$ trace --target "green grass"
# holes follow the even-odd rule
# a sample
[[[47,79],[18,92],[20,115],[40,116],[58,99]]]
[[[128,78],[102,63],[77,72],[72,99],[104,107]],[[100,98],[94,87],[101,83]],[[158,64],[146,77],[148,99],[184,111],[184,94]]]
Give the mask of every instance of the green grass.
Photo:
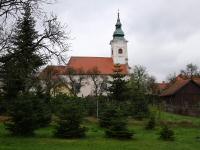
[[[135,132],[135,137],[131,140],[125,141],[109,139],[105,138],[104,134],[104,130],[98,127],[97,123],[93,119],[88,119],[84,122],[88,129],[86,138],[82,139],[74,139],[70,140],[60,139],[53,137],[53,127],[44,128],[36,131],[36,136],[31,138],[19,137],[13,137],[9,136],[4,128],[3,124],[0,124],[0,150],[196,150],[200,148],[200,142],[195,137],[200,135],[200,128],[196,127],[195,128],[191,127],[173,127],[175,134],[176,139],[172,142],[168,142],[159,140],[159,135],[160,127],[158,127],[153,131],[148,131],[144,130],[144,121],[140,121],[140,123],[134,121],[134,120],[130,121],[129,128]],[[162,113],[162,119],[164,119],[176,122],[188,119],[198,124],[199,119],[176,115],[172,115],[167,113]]]

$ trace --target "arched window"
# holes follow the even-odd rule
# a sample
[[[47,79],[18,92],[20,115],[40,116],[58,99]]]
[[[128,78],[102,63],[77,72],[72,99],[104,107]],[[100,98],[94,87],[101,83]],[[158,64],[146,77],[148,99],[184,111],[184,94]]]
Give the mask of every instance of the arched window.
[[[123,52],[122,48],[121,50],[120,48],[118,51],[119,54],[122,54]]]

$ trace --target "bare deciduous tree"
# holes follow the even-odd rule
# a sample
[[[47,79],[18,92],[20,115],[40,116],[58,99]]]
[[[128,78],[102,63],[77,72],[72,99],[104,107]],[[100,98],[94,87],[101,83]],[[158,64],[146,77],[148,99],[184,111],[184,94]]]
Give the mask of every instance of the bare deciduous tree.
[[[69,80],[66,81],[66,84],[69,84],[70,92],[74,95],[72,96],[77,96],[80,91],[82,86],[84,86],[84,82],[83,84],[84,79],[86,79],[85,72],[81,68],[77,70],[73,68],[67,68],[66,71],[66,73],[65,73],[67,76]]]
[[[185,66],[187,67],[183,70],[181,70],[181,75],[182,75],[188,78],[192,78],[196,76],[199,76],[200,74],[199,69],[198,71],[198,66],[194,64],[191,63]]]
[[[70,40],[69,33],[66,32],[66,26],[63,25],[58,21],[57,16],[53,15],[50,16],[50,17],[43,21],[43,31],[40,32],[38,37],[36,42],[35,43],[33,48],[34,48],[38,49],[38,53],[43,57],[43,59],[49,60],[56,57],[59,63],[64,62],[66,61],[66,57],[65,55],[68,50],[70,45],[69,45],[68,41]],[[4,55],[8,53],[12,54],[13,52],[14,46],[13,48],[12,34],[12,30],[9,34],[9,32],[4,32],[4,34],[2,30],[3,35],[2,33],[0,36],[0,55]]]
[[[41,86],[42,84],[43,86],[43,90],[46,94],[46,95],[50,96],[51,94],[52,89],[54,93],[56,86],[60,84],[62,81],[59,77],[59,70],[57,69],[53,66],[48,66],[43,70],[44,71],[40,73],[39,78],[42,82]]]
[[[36,47],[41,50],[40,51],[39,53],[41,53],[45,59],[50,59],[54,57],[56,57],[59,63],[60,62],[64,62],[64,53],[68,50],[69,46],[69,32],[66,32],[66,26],[61,24],[58,20],[57,16],[52,14],[48,18],[48,16],[42,9],[42,5],[45,4],[50,4],[54,2],[56,0],[0,0],[0,55],[2,55],[8,53],[12,53],[12,43],[11,39],[12,39],[13,28],[16,21],[19,20],[24,12],[24,9],[28,4],[30,8],[33,16],[33,14],[38,17],[39,16],[38,20],[43,22],[43,26],[40,26],[40,31],[38,39],[36,42],[35,47]],[[12,20],[12,24],[11,22],[10,20]]]
[[[28,3],[30,4],[32,10],[35,11],[40,9],[40,5],[44,4],[44,3],[48,4],[46,3],[51,3],[54,1],[52,0],[0,0],[0,15],[1,21],[5,22],[10,17],[12,17],[17,18],[19,14],[20,15],[23,12],[24,6],[25,5]]]
[[[100,71],[99,71],[97,67],[94,67],[94,68],[88,71],[87,74],[89,78],[91,78],[92,81],[94,85],[93,92],[95,96],[101,96],[103,93],[104,92],[106,91],[106,87],[108,79],[109,78],[105,75],[102,75]]]
[[[96,98],[96,116],[98,119],[99,115],[99,96],[101,96],[106,90],[107,92],[107,88],[108,78],[106,75],[102,75],[100,71],[99,71],[97,67],[94,67],[94,68],[88,71],[87,73],[89,78],[91,78],[92,81],[94,86],[93,91],[94,94]]]

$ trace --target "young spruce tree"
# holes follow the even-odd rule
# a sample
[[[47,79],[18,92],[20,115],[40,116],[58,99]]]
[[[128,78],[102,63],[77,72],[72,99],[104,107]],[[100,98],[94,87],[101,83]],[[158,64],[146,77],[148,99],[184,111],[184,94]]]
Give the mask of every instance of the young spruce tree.
[[[30,91],[35,78],[35,74],[39,67],[44,64],[44,60],[38,53],[38,46],[36,46],[37,39],[38,35],[35,29],[35,23],[34,19],[31,15],[31,10],[28,4],[24,8],[24,12],[22,18],[18,20],[15,28],[13,37],[11,39],[12,47],[9,52],[2,56],[1,60],[2,64],[1,69],[1,77],[3,80],[3,86],[5,94],[4,97],[8,104],[7,111],[10,118],[6,123],[6,127],[12,134],[17,135],[32,135],[34,132],[34,130],[49,123],[51,116],[48,106],[49,105],[46,98],[32,93]]]
[[[9,52],[2,56],[0,60],[1,60],[1,79],[3,80],[4,86],[5,97],[7,101],[11,101],[16,98],[19,93],[23,93],[28,91],[31,86],[32,81],[36,72],[39,68],[41,66],[44,64],[43,58],[38,53],[38,46],[36,46],[38,35],[37,31],[35,29],[35,21],[33,17],[31,15],[31,10],[29,4],[27,4],[24,8],[24,12],[22,18],[20,18],[17,22],[16,27],[15,27],[13,36],[11,38],[11,42],[12,44]]]
[[[123,114],[125,113],[124,109],[122,109],[123,104],[128,100],[128,91],[127,82],[125,78],[126,75],[124,74],[123,73],[120,65],[118,63],[116,66],[115,64],[114,75],[113,73],[112,78],[113,80],[108,83],[110,83],[110,87],[108,88],[110,101],[111,100],[112,100],[110,105],[109,106],[104,112],[100,118],[100,126],[101,126],[107,129],[106,130],[105,133],[107,137],[111,138],[124,139],[128,139],[132,138],[133,134],[133,133],[128,130],[127,126],[128,122],[125,115]]]
[[[55,136],[60,138],[64,138],[68,139],[73,138],[81,138],[85,136],[85,134],[86,128],[81,126],[81,124],[83,120],[83,112],[77,103],[73,102],[68,102],[70,103],[65,104],[61,107],[60,111],[58,114],[58,118],[57,125],[55,129]]]
[[[115,101],[119,101],[117,102],[128,100],[126,99],[127,97],[128,88],[127,85],[128,81],[126,81],[125,77],[126,75],[122,73],[122,70],[120,64],[116,64],[114,70],[114,75],[113,73],[112,78],[113,80],[109,82],[111,86],[108,89],[110,99],[114,100]]]

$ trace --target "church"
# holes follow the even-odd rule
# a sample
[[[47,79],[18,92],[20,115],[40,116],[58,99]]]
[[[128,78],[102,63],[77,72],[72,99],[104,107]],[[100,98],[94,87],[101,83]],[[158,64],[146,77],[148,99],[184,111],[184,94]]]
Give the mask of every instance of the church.
[[[62,84],[56,91],[58,92],[62,92],[66,93],[66,90],[63,90],[63,85],[65,85],[65,88],[71,89],[73,85],[67,83],[73,82],[72,81],[72,76],[70,76],[70,74],[68,70],[73,69],[77,73],[73,74],[74,80],[80,80],[80,76],[84,77],[84,79],[78,84],[85,84],[80,86],[82,87],[78,90],[77,96],[83,96],[94,95],[93,90],[92,90],[94,85],[93,84],[91,79],[89,79],[88,72],[90,72],[95,69],[99,71],[95,73],[100,76],[98,77],[106,76],[109,78],[110,75],[114,73],[114,65],[119,64],[123,74],[128,75],[130,71],[129,69],[128,60],[128,54],[127,45],[128,41],[125,39],[125,35],[122,29],[122,25],[120,19],[119,13],[118,11],[117,21],[115,27],[115,31],[114,31],[112,40],[110,42],[111,48],[110,52],[111,56],[109,57],[92,57],[76,56],[72,56],[66,66],[48,66],[42,71],[44,74],[48,72],[47,70],[50,68],[54,70],[55,74],[56,77],[52,77],[55,79],[59,79],[58,78],[63,80],[65,84]]]

